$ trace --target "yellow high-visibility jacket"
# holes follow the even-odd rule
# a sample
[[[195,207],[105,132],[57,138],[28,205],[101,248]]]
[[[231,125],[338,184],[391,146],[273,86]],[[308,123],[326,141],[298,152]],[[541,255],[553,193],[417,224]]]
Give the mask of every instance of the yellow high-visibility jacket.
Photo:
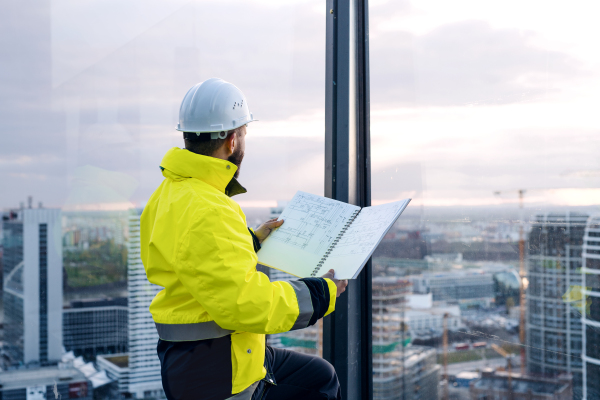
[[[141,216],[141,256],[149,281],[164,288],[152,301],[150,310],[162,341],[189,341],[211,339],[231,335],[231,394],[239,393],[264,377],[265,335],[303,328],[335,309],[336,287],[332,280],[319,278],[323,287],[319,289],[323,305],[315,307],[315,282],[309,284],[302,280],[287,282],[271,282],[266,275],[256,270],[257,260],[252,234],[248,230],[245,216],[240,207],[230,196],[245,192],[234,177],[237,167],[228,161],[196,154],[184,149],[174,148],[167,152],[161,163],[164,180],[150,198]]]

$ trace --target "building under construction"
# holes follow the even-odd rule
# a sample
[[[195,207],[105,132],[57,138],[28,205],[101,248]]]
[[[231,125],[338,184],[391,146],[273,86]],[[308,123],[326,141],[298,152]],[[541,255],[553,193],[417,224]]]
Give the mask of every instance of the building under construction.
[[[407,328],[404,323],[406,295],[410,292],[410,281],[395,277],[374,277],[372,287],[373,350],[373,400],[401,399],[405,400],[422,399],[438,400],[438,387],[440,366],[436,364],[437,354],[434,348],[415,346],[406,347],[410,341]]]
[[[577,296],[582,284],[582,252],[584,231],[588,215],[568,212],[538,215],[533,222],[529,238],[527,269],[527,275],[529,282],[526,299],[527,315],[526,330],[527,356],[527,371],[533,375],[554,376],[564,373],[573,374],[573,399],[582,398],[582,346],[581,295]]]

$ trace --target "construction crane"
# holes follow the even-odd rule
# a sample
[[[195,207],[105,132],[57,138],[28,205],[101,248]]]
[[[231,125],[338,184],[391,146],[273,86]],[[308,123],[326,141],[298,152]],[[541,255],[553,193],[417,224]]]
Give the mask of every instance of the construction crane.
[[[525,375],[525,322],[526,318],[525,309],[526,306],[525,291],[527,284],[528,284],[525,271],[525,251],[524,224],[524,217],[523,213],[524,205],[524,195],[526,191],[522,189],[518,190],[520,212],[519,213],[520,224],[519,235],[519,257],[520,265],[519,263],[520,289],[520,310],[519,333],[519,340],[521,345],[520,349],[521,369],[521,374]],[[501,195],[502,192],[496,190],[495,195]]]
[[[494,350],[503,357],[507,360],[508,380],[509,400],[513,400],[514,396],[512,382],[512,354],[509,353],[503,349],[499,346],[493,343],[494,344],[491,344],[492,349]]]
[[[449,382],[447,364],[448,366],[448,319],[449,313],[444,313],[443,318],[443,352],[444,374],[445,383],[444,388],[444,400],[449,400]]]

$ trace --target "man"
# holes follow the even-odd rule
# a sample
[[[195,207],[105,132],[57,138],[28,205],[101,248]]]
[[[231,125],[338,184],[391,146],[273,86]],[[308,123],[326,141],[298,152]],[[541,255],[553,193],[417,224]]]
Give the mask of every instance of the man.
[[[183,100],[177,129],[183,132],[186,149],[172,148],[164,157],[160,166],[165,179],[151,197],[141,217],[141,255],[149,281],[164,288],[155,298],[150,307],[160,338],[157,351],[160,359],[163,387],[168,399],[235,399],[239,400],[262,399],[341,399],[339,384],[333,367],[323,359],[265,346],[265,335],[305,328],[334,310],[336,297],[346,289],[347,281],[334,280],[332,270],[322,278],[307,278],[289,282],[270,282],[267,276],[256,270],[260,242],[285,221],[269,220],[254,231],[247,228],[245,216],[240,207],[230,197],[247,191],[236,181],[244,155],[247,124],[254,121],[242,92],[229,82],[213,78],[192,87]]]

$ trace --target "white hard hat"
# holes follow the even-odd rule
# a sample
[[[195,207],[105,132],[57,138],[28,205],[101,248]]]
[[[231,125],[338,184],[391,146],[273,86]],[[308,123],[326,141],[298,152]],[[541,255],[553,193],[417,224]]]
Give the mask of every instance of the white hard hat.
[[[212,139],[225,138],[226,132],[235,129],[255,120],[249,110],[246,99],[241,90],[234,85],[219,78],[211,78],[192,87],[185,96],[180,106],[179,121],[176,129],[179,131],[196,133],[213,132]]]

